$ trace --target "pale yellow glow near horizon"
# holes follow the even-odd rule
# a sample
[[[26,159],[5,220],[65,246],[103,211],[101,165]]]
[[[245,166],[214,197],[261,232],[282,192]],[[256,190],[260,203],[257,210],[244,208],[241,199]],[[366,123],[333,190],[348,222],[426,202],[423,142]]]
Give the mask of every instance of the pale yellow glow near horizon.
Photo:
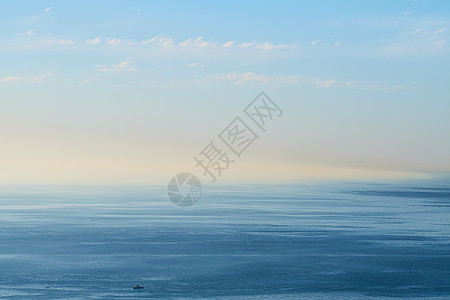
[[[207,184],[211,181],[209,177],[202,174],[203,170],[195,165],[193,158],[205,145],[208,140],[201,137],[188,143],[164,136],[144,139],[132,138],[123,134],[119,136],[106,136],[98,134],[91,136],[42,136],[11,138],[0,149],[0,184],[62,184],[101,185],[105,184],[142,185],[166,185],[172,176],[184,172],[196,174],[203,183]],[[345,180],[362,181],[429,178],[429,173],[397,168],[388,169],[378,162],[368,161],[372,163],[364,166],[339,163],[342,158],[342,154],[333,160],[323,161],[323,157],[330,157],[329,153],[312,155],[313,151],[296,154],[298,148],[273,139],[274,135],[265,135],[239,158],[233,157],[236,161],[217,179],[217,184],[242,183],[293,183],[305,180]],[[292,140],[286,137],[286,141]]]
[[[44,160],[23,159],[19,162],[2,162],[2,172],[0,172],[0,183],[5,184],[81,184],[94,185],[98,184],[151,185],[166,185],[172,176],[182,172],[190,172],[196,174],[203,183],[207,184],[211,183],[210,176],[203,175],[201,167],[195,168],[195,162],[187,157],[163,160],[148,159],[144,160],[111,160],[107,159],[89,160],[84,161],[60,157]],[[364,181],[400,179],[423,179],[430,178],[430,175],[424,172],[375,169],[365,169],[353,167],[312,165],[297,163],[289,164],[275,161],[265,162],[241,159],[230,166],[229,170],[223,171],[222,176],[217,179],[216,184],[243,183],[293,183],[305,180],[341,180]]]

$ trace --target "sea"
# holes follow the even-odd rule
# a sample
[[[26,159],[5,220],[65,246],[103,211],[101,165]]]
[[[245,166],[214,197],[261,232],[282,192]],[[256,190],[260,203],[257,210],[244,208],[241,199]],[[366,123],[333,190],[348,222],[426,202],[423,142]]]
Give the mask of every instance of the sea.
[[[167,186],[34,186],[0,185],[0,299],[450,299],[450,177],[424,179],[378,181],[374,182],[314,181],[279,184],[215,185],[203,187],[202,198],[192,207],[177,207],[167,197]],[[135,290],[133,285],[141,282],[145,289]]]

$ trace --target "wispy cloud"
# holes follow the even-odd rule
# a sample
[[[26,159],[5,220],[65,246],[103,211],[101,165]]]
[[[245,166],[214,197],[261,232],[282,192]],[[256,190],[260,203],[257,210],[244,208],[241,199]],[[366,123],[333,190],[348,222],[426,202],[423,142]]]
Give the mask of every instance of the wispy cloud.
[[[229,48],[233,46],[236,42],[234,41],[229,41],[225,43],[222,45],[222,47],[227,48]]]
[[[215,47],[215,44],[212,43],[207,41],[203,41],[203,37],[199,37],[195,39],[191,38],[189,38],[186,40],[179,43],[178,45],[182,47]]]
[[[84,83],[96,82],[102,80],[99,78],[87,78],[82,81]]]
[[[422,34],[426,34],[428,33],[427,30],[426,32],[424,28],[418,28],[413,31],[409,33],[412,35]]]
[[[266,74],[259,74],[252,72],[232,72],[228,73],[221,73],[209,74],[200,78],[175,82],[171,84],[178,88],[199,86],[206,87],[213,87],[231,85],[237,86],[248,85],[256,85],[261,88],[268,89],[273,89],[288,86],[299,86],[301,85],[310,86],[322,89],[337,88],[353,88],[371,90],[391,90],[412,89],[408,87],[400,84],[391,86],[378,83],[361,83],[352,80],[348,81],[339,81],[335,79],[331,79],[327,80],[309,77],[301,75],[279,75],[275,76]]]
[[[434,43],[434,44],[436,47],[440,47],[445,45],[447,42],[446,40],[439,40]]]
[[[34,34],[32,33],[34,33],[32,29],[29,30],[25,32],[20,32],[16,35],[23,36],[29,36]]]
[[[204,67],[204,65],[200,63],[196,62],[192,63],[191,63],[186,66],[190,67]]]
[[[268,50],[277,49],[284,49],[289,48],[294,49],[299,47],[297,45],[285,44],[275,44],[268,41],[262,42],[250,41],[252,42],[243,42],[237,45],[235,41],[228,41],[221,46],[224,48],[230,48],[234,47],[239,48],[249,48],[253,47],[257,49],[264,49]]]
[[[297,48],[297,47],[292,45],[286,44],[273,44],[267,41],[263,43],[256,43],[255,47],[261,49],[270,49],[268,50],[275,49],[292,48]]]
[[[224,43],[220,43],[205,40],[202,36],[194,38],[190,37],[184,40],[177,42],[171,37],[158,35],[148,39],[137,41],[134,39],[124,39],[117,37],[101,38],[103,37],[98,36],[92,39],[83,41],[87,45],[101,45],[103,40],[107,46],[124,47],[152,47],[152,49],[156,49],[161,48],[166,50],[179,48],[182,49],[194,48],[211,49],[208,51],[222,51],[228,49],[252,49],[268,51],[282,50],[284,49],[291,50],[295,50],[299,48],[298,45],[292,44],[279,44],[268,41],[260,42],[255,41],[243,42],[239,42],[231,40]],[[10,42],[15,45],[10,48],[19,48],[23,50],[37,48],[43,48],[44,46],[67,45],[75,45],[74,41],[70,39],[40,38],[41,39],[27,40],[17,40]],[[34,35],[34,30],[30,30],[17,35]]]
[[[129,61],[125,61],[123,62],[122,62],[116,65],[112,65],[112,68],[127,68],[130,64],[130,62]]]
[[[46,8],[38,15],[33,16],[28,19],[28,21],[32,23],[39,22],[40,19],[44,17],[47,13],[49,13],[51,9],[51,7],[47,7],[49,8]]]
[[[435,35],[442,34],[446,32],[447,30],[447,28],[442,28],[440,29],[435,31]]]
[[[272,77],[264,75],[260,75],[250,72],[246,72],[248,73],[235,73],[221,74],[217,74],[213,75],[214,79],[218,80],[222,80],[233,81],[235,85],[240,85],[249,82],[259,82],[265,84],[269,83]]]
[[[5,77],[0,80],[2,82],[16,82],[21,81],[25,79],[25,77],[21,76],[8,76],[10,77]]]
[[[299,47],[297,45],[287,44],[275,44],[268,41],[262,42],[253,41],[247,42],[238,42],[231,40],[222,44],[211,41],[204,40],[203,36],[197,37],[196,38],[190,37],[180,42],[175,42],[174,38],[168,37],[164,37],[160,35],[142,41],[138,43],[131,40],[130,39],[126,45],[131,46],[139,45],[158,46],[164,47],[199,48],[204,48],[217,49],[221,48],[228,49],[237,48],[235,49],[250,48],[267,50],[282,49],[296,49]]]
[[[138,69],[134,68],[130,63],[130,61],[124,61],[114,65],[112,65],[108,67],[101,65],[96,65],[96,66],[100,72],[104,72],[123,71],[138,71]]]
[[[336,81],[335,79],[331,79],[333,80],[324,81],[318,80],[314,81],[314,84],[321,87],[326,88],[330,87],[334,85],[335,85]]]
[[[239,45],[236,47],[243,48],[248,48],[254,45],[255,42],[244,42]]]
[[[317,44],[321,41],[319,40],[315,40],[310,43],[312,45],[319,45]]]
[[[102,40],[98,37],[95,38],[91,40],[87,40],[85,43],[89,45],[96,45],[100,43],[101,41]]]
[[[178,87],[183,87],[196,86],[198,85],[206,87],[215,86],[220,86],[224,84],[229,84],[237,86],[247,84],[254,84],[268,86],[266,85],[275,86],[279,86],[297,84],[301,81],[301,76],[273,76],[261,74],[257,74],[253,72],[232,72],[228,73],[221,73],[209,74],[201,78],[179,82],[175,82],[174,85]]]
[[[334,46],[335,47],[337,47],[342,44],[342,41],[339,41],[335,43]]]
[[[60,40],[56,41],[56,44],[63,45],[74,45],[75,43],[74,41],[70,40]]]
[[[154,37],[149,39],[141,42],[142,45],[158,45],[164,47],[170,47],[174,46],[174,42],[173,38],[169,37],[156,36]]]
[[[446,46],[447,42],[445,39],[423,39],[421,40],[406,40],[392,43],[391,45],[381,47],[375,51],[376,54],[384,56],[407,55],[436,55],[449,52],[449,48]]]
[[[116,46],[120,44],[121,42],[121,40],[117,38],[109,38],[107,41],[107,45]]]
[[[54,75],[53,74],[52,72],[47,72],[36,76],[25,76],[21,75],[4,77],[5,78],[0,79],[1,82],[7,83],[22,82],[35,83],[39,83],[44,82],[45,79]]]
[[[370,90],[386,90],[391,91],[396,90],[415,89],[415,87],[408,88],[407,86],[401,84],[395,85],[391,85],[391,86],[378,83],[375,83],[367,85],[367,89]]]
[[[336,87],[346,87],[356,85],[356,82],[350,81],[344,83],[338,84],[335,79],[325,81],[307,77],[300,75],[284,75],[274,76],[263,74],[259,74],[252,72],[231,72],[229,73],[223,73],[209,74],[202,78],[189,81],[185,81],[177,84],[178,86],[183,87],[201,85],[206,87],[213,86],[220,86],[223,84],[241,85],[248,84],[255,84],[263,86],[266,88],[275,88],[283,86],[289,86],[303,84],[316,86],[321,88]]]
[[[63,46],[70,46],[75,45],[74,41],[70,39],[66,39],[44,38],[28,38],[24,39],[20,38],[12,41],[5,45],[5,48],[17,50],[26,50],[45,49],[53,51],[59,49]]]
[[[447,42],[450,38],[447,32],[448,21],[440,20],[440,21],[416,23],[415,29],[406,31],[399,34],[397,40],[393,41],[388,45],[381,46],[376,51],[377,54],[390,56],[397,55],[432,55],[447,54],[450,52],[450,48],[448,47]]]

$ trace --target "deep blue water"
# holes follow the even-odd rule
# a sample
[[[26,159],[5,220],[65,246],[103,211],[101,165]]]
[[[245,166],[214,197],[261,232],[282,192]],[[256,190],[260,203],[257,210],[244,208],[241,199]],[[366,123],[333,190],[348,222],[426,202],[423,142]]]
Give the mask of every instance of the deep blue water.
[[[119,299],[178,298],[253,299],[374,299],[395,297],[408,298],[450,298],[450,183],[445,180],[425,180],[421,181],[380,183],[335,183],[325,182],[285,185],[212,186],[204,188],[202,199],[194,206],[189,208],[177,208],[167,199],[166,187],[103,187],[1,186],[0,191],[0,299]],[[145,290],[133,290],[132,286],[141,277]]]

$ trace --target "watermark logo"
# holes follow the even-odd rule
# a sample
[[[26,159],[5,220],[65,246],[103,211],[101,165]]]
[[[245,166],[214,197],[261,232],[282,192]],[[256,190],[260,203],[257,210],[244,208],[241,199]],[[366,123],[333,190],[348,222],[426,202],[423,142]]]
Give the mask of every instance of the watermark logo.
[[[262,131],[266,131],[266,127],[270,121],[272,121],[276,117],[280,117],[283,113],[283,112],[274,101],[271,100],[265,93],[261,92],[244,110],[245,114],[257,124]]]
[[[219,137],[236,155],[240,157],[243,152],[258,138],[257,134],[239,117],[236,117],[219,135]]]
[[[259,138],[258,134],[264,134],[269,124],[275,119],[282,116],[283,112],[279,106],[262,91],[258,96],[243,109],[243,114],[236,116],[218,135],[218,140],[211,140],[194,158],[196,168],[201,168],[203,175],[209,177],[212,183],[216,182],[218,178],[234,164],[236,160],[240,159],[245,150],[255,142]],[[171,179],[168,188],[168,194],[170,199],[175,205],[182,206],[190,206],[197,202],[201,195],[201,184],[199,179],[190,173],[181,173]]]
[[[200,180],[194,175],[190,173],[180,173],[172,178],[169,183],[168,188],[168,197],[175,205],[184,207],[191,206],[196,203],[199,199],[202,192],[202,188]]]

